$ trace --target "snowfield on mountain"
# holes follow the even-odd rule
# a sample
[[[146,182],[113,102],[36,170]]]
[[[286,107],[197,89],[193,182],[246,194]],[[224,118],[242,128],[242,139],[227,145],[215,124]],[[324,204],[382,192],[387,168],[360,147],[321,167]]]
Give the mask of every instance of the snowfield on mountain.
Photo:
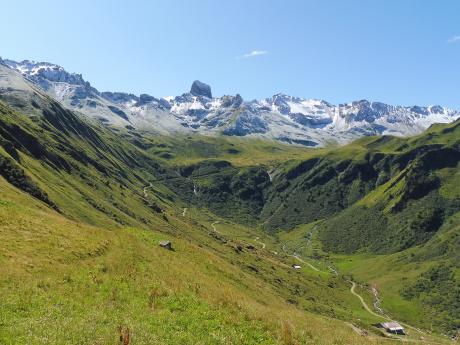
[[[132,128],[165,134],[181,133],[196,133],[214,135],[261,137],[304,146],[324,146],[330,144],[344,144],[362,136],[377,135],[385,135],[406,136],[419,134],[435,123],[448,123],[460,118],[460,112],[437,105],[427,106],[397,106],[365,100],[354,101],[350,103],[333,105],[324,100],[308,99],[279,94],[262,100],[244,101],[240,95],[213,97],[210,85],[197,81],[193,82],[190,92],[174,97],[154,97],[147,94],[135,95],[122,92],[100,92],[79,74],[67,72],[63,67],[50,63],[25,60],[20,62],[5,59],[0,61],[4,65],[15,70],[35,83],[49,95],[69,108],[109,125]]]

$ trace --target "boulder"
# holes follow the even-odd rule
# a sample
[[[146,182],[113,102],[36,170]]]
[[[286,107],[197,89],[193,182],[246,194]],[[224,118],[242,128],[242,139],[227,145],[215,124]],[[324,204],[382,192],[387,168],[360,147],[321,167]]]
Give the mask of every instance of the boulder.
[[[170,241],[166,240],[163,240],[159,242],[159,246],[163,248],[168,250],[172,250],[173,249],[172,247],[172,243]]]

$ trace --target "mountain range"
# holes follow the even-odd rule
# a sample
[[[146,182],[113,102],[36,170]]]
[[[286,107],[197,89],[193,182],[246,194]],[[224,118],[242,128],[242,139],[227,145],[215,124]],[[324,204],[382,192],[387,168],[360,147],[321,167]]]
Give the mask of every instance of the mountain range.
[[[234,96],[213,97],[211,87],[199,81],[194,81],[189,92],[173,97],[156,97],[146,94],[137,95],[121,92],[101,92],[95,88],[79,74],[67,72],[63,67],[50,63],[25,60],[20,62],[6,59],[0,61],[2,65],[16,71],[39,87],[50,96],[67,107],[108,125],[165,134],[182,133],[196,133],[200,134],[266,138],[288,143],[309,146],[324,146],[330,144],[344,144],[362,136],[377,135],[385,135],[406,136],[419,134],[433,123],[449,123],[460,117],[460,112],[439,105],[425,106],[397,106],[364,100],[335,105],[323,100],[301,98],[282,94],[277,94],[266,99],[246,101],[238,94]]]
[[[210,85],[195,80],[189,92],[173,98],[98,91],[81,77],[53,64],[2,60],[0,67],[0,240],[0,344],[288,344],[399,344],[403,342],[447,345],[460,338],[460,119],[444,124],[458,113],[438,106],[405,108],[363,101],[333,107],[330,103],[277,95],[262,101],[245,102],[240,96],[213,97]],[[377,326],[386,321],[399,321],[407,334],[396,336]],[[169,240],[169,250],[158,245]],[[375,131],[399,135],[372,135]]]

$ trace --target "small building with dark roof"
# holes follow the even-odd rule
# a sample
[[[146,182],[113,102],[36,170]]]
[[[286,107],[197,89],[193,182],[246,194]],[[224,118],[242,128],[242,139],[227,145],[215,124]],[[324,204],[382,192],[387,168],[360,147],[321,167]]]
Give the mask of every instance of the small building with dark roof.
[[[400,334],[404,335],[405,334],[405,330],[404,329],[398,322],[394,321],[390,322],[388,322],[382,323],[380,324],[382,328],[384,328],[387,332],[395,334]]]

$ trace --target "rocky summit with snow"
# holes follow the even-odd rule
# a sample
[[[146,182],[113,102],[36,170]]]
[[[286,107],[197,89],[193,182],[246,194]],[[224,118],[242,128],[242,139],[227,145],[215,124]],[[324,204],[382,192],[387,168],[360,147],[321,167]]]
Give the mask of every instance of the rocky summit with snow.
[[[307,99],[280,94],[261,100],[244,101],[240,95],[231,96],[213,97],[210,86],[197,80],[193,82],[190,91],[179,96],[159,98],[146,94],[137,95],[121,92],[100,92],[84,79],[81,74],[70,73],[60,66],[45,62],[0,60],[1,68],[15,71],[65,106],[108,125],[167,134],[182,132],[192,132],[210,135],[244,136],[261,137],[298,145],[313,146],[323,146],[329,144],[342,144],[363,136],[386,134],[400,136],[414,135],[420,133],[434,123],[449,123],[460,117],[460,112],[436,105],[426,107],[420,106],[396,106],[365,100],[335,105],[323,100]],[[0,89],[6,87],[4,79],[0,78]]]

